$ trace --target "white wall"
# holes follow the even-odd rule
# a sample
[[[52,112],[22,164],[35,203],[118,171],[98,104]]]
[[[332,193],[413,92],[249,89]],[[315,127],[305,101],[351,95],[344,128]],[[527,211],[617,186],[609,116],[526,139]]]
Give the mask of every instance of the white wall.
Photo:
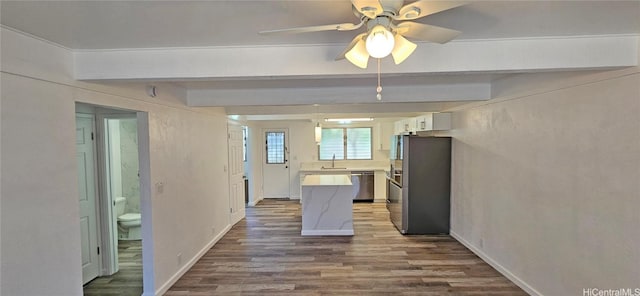
[[[150,187],[152,216],[149,220],[153,230],[153,263],[155,270],[150,278],[145,278],[145,290],[149,295],[166,288],[185,268],[188,263],[219,238],[229,227],[228,175],[223,171],[227,162],[226,117],[220,108],[195,109],[183,107],[185,91],[166,85],[159,85],[157,98],[146,97],[144,86],[130,85],[116,87],[74,81],[71,76],[72,56],[68,50],[1,28],[1,97],[1,204],[1,295],[82,295],[79,216],[75,151],[75,101],[120,108],[148,112],[149,126],[151,183],[164,182],[163,194]],[[182,263],[178,264],[177,253],[182,253]]]
[[[250,202],[260,201],[263,197],[262,192],[263,175],[262,177],[262,155],[264,148],[264,143],[262,131],[269,128],[287,128],[289,132],[289,149],[290,153],[289,157],[290,167],[290,188],[291,198],[300,198],[300,183],[299,170],[301,162],[314,162],[318,161],[318,152],[314,134],[315,123],[308,121],[291,121],[257,121],[247,122],[250,128],[249,143],[250,154],[249,158],[251,175],[250,186]],[[373,161],[388,161],[388,152],[375,149],[375,147],[379,147],[379,142],[377,129],[378,127],[374,121],[366,123],[355,123],[347,125],[333,125],[323,124],[323,127],[372,127],[373,147]],[[356,161],[348,161],[350,164],[371,162],[364,160],[358,160]],[[346,161],[336,161],[336,166],[343,166]]]
[[[640,76],[638,68],[606,72],[535,74],[515,76],[494,83],[495,99],[453,112],[453,123],[452,206],[452,234],[518,281],[532,294],[551,295],[582,295],[583,288],[638,288],[640,276],[640,214]]]

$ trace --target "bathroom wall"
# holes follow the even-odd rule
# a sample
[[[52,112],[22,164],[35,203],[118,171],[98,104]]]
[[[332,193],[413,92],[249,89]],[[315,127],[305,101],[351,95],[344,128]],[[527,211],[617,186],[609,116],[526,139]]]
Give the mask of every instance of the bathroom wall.
[[[138,150],[137,135],[137,125],[135,119],[119,119],[120,130],[120,153],[122,189],[122,196],[127,197],[126,213],[140,213],[140,186],[138,173],[139,171]]]
[[[122,187],[121,153],[121,147],[120,140],[121,142],[120,129],[120,121],[116,119],[109,119],[107,122],[109,135],[108,136],[109,170],[109,186],[111,196],[114,200],[117,197],[123,196]]]

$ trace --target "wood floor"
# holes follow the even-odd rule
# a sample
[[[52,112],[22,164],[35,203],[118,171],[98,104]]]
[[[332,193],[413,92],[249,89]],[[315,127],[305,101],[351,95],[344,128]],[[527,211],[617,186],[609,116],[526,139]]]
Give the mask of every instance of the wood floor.
[[[169,296],[188,295],[420,295],[528,295],[450,236],[402,236],[390,223],[385,205],[380,203],[355,203],[354,208],[354,237],[300,237],[301,226],[300,205],[297,201],[265,200],[255,207],[247,209],[247,217],[238,223],[184,275],[165,295]]]
[[[142,253],[141,241],[118,241],[118,251],[119,271],[111,276],[99,277],[86,284],[83,288],[84,296],[109,296],[113,295],[130,296],[140,296],[143,290],[142,263]]]

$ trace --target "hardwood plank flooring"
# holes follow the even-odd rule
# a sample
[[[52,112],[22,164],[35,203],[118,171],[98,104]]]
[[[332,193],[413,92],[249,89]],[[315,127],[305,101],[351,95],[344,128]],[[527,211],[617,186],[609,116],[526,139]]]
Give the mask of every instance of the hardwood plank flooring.
[[[247,208],[246,218],[238,223],[181,278],[171,287],[165,296],[198,295],[429,295],[523,295],[527,294],[450,236],[402,236],[391,223],[385,205],[381,203],[354,203],[354,225],[355,235],[351,237],[304,237],[300,235],[301,226],[300,205],[298,201],[280,200],[264,200],[255,207]]]
[[[142,263],[142,253],[141,240],[134,240],[130,241],[118,241],[118,251],[119,271],[113,275],[97,278],[88,283],[83,288],[84,296],[109,296],[113,295],[130,296],[140,296],[143,290]]]

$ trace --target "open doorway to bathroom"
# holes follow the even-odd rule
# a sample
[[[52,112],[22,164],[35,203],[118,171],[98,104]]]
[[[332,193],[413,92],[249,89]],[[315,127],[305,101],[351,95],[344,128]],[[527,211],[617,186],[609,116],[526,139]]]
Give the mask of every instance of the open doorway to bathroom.
[[[95,138],[96,195],[95,210],[97,225],[96,233],[98,238],[99,270],[97,277],[83,278],[83,287],[84,295],[139,295],[143,294],[142,233],[142,214],[140,171],[140,155],[138,141],[138,116],[136,112],[125,110],[120,110],[82,104],[77,104],[77,113],[89,113],[94,120]]]

